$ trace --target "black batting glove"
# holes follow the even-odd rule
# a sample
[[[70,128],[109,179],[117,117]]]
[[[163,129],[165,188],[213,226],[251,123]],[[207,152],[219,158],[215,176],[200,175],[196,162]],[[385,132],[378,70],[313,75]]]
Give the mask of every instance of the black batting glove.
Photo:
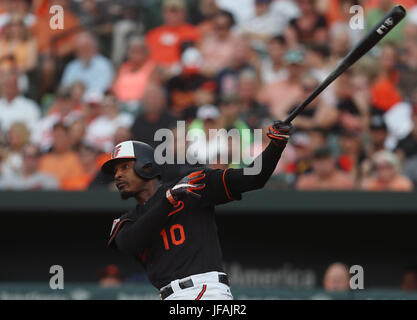
[[[198,199],[202,196],[194,191],[196,191],[204,189],[206,185],[204,184],[198,183],[206,177],[206,174],[202,171],[198,171],[194,172],[180,180],[175,186],[167,190],[166,195],[167,198],[172,205],[177,206],[180,200],[184,199],[187,196],[191,196]]]
[[[289,139],[293,129],[293,125],[290,123],[283,122],[278,120],[279,121],[275,121],[273,125],[269,127],[269,131],[266,135],[271,139],[274,144],[282,146],[282,145],[286,145]]]

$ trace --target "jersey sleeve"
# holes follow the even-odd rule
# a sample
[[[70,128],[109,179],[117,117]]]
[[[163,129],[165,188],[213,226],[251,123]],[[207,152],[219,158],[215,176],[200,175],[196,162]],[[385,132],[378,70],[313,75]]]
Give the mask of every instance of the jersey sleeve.
[[[135,210],[131,210],[118,218],[113,220],[112,228],[111,228],[109,241],[108,242],[108,246],[114,249],[117,249],[115,242],[115,239],[118,233],[123,227],[125,223],[133,222],[137,220],[138,216]]]
[[[237,169],[213,170],[206,170],[206,184],[202,196],[203,203],[210,205],[214,205],[223,204],[232,201],[242,199],[242,193],[263,188],[275,169],[278,162],[285,147],[285,144],[275,144],[271,142],[262,153],[257,158],[253,164],[257,162],[261,164],[261,169],[259,173],[255,175],[246,175],[243,168]]]
[[[178,211],[179,209],[172,206],[165,197],[165,189],[161,189],[156,196],[148,201],[147,203],[123,216],[113,222],[113,226],[109,242],[109,246],[115,248],[122,253],[136,257],[142,254],[145,250],[151,246],[154,239],[159,233],[161,229],[166,223],[170,216]]]
[[[218,205],[227,203],[231,201],[240,200],[243,198],[240,192],[236,192],[228,179],[229,175],[229,171],[234,169],[217,170],[207,169],[206,172],[206,186],[204,189],[202,196],[202,202],[206,205]]]

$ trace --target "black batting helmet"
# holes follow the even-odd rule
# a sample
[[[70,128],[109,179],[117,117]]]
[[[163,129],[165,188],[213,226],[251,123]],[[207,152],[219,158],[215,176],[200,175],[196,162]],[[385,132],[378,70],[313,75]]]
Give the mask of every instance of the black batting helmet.
[[[115,162],[119,159],[135,159],[134,169],[137,175],[142,178],[147,180],[155,178],[161,175],[161,170],[159,166],[154,159],[154,149],[149,145],[145,143],[137,141],[125,141],[115,146],[111,154],[111,159],[104,163],[101,169],[103,172],[113,174],[114,172],[114,166]]]

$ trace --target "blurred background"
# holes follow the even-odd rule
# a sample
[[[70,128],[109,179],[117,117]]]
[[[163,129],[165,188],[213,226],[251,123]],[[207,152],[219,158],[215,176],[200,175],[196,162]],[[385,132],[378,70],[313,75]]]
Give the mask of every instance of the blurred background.
[[[282,120],[324,80],[343,56],[397,3],[408,9],[408,16],[374,49],[340,77],[293,121],[295,131],[272,177],[263,191],[248,194],[243,201],[218,207],[217,221],[226,269],[236,298],[342,299],[417,298],[417,255],[415,229],[417,218],[417,0],[238,0],[0,0],[0,215],[3,231],[0,235],[0,299],[158,299],[158,292],[150,286],[138,262],[105,248],[112,221],[133,206],[135,202],[120,200],[110,177],[98,172],[114,146],[123,140],[139,140],[156,147],[155,132],[163,127],[177,131],[177,121],[185,121],[186,130],[236,129],[240,132],[250,128],[251,135],[241,135],[240,148],[257,156],[270,141],[264,136],[262,141],[254,140],[253,129],[266,130],[276,118]],[[359,264],[364,270],[364,290],[349,290],[349,268]],[[50,290],[51,265],[61,265],[65,272],[65,290]],[[228,152],[224,146],[219,148],[207,137],[207,152],[197,160],[209,162]],[[227,164],[213,164],[213,168],[241,167],[245,164],[231,162]],[[188,146],[174,141],[175,154]],[[175,169],[168,169],[170,177],[181,174]]]

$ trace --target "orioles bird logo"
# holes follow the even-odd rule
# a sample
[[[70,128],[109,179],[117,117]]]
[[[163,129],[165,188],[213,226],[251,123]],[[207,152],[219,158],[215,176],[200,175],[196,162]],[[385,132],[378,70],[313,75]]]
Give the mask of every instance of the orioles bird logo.
[[[113,150],[111,155],[111,159],[112,159],[116,158],[120,151],[121,147],[120,145],[118,146],[116,146]]]

